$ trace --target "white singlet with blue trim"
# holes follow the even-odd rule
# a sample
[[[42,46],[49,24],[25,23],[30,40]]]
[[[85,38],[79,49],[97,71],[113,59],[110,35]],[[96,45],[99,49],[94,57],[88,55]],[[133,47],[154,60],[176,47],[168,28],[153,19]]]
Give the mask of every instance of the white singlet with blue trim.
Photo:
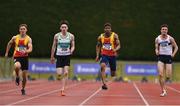
[[[61,56],[66,56],[71,54],[70,50],[71,46],[71,33],[67,32],[64,39],[63,37],[62,39],[62,35],[63,36],[61,32],[57,33],[55,36],[59,36],[56,38],[58,39],[57,44],[57,48],[56,55]]]
[[[162,39],[160,35],[156,38],[159,46],[159,54],[162,55],[172,55],[172,48],[173,50],[172,45],[170,40],[171,38],[171,36],[167,35],[168,37],[166,39]]]

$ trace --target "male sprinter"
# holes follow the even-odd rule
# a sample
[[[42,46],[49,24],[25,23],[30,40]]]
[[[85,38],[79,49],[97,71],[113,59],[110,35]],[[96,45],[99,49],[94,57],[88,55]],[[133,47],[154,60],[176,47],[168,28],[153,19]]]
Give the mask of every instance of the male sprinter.
[[[10,49],[13,43],[15,45],[14,54],[13,56],[14,60],[14,67],[16,74],[16,85],[18,86],[20,81],[19,72],[21,69],[22,71],[22,79],[23,77],[22,83],[22,87],[21,91],[22,95],[23,95],[27,94],[25,92],[26,80],[27,80],[26,76],[27,78],[28,62],[28,55],[31,51],[32,53],[32,39],[26,34],[27,30],[27,25],[25,24],[20,24],[19,27],[19,31],[20,33],[15,36],[13,36],[11,40],[8,42],[6,50],[5,57],[8,57],[8,54]]]
[[[106,77],[105,73],[106,65],[109,64],[111,72],[111,76],[113,77],[117,74],[115,73],[116,71],[116,60],[117,52],[120,48],[120,41],[117,34],[116,33],[111,31],[111,24],[109,23],[105,23],[104,28],[104,33],[101,34],[98,38],[96,48],[96,61],[98,61],[100,56],[98,55],[101,54],[100,64],[101,66],[101,72],[102,84],[103,82],[102,88],[103,90],[107,90],[108,88],[105,81],[105,77]]]
[[[174,39],[174,38],[169,35],[168,34],[168,26],[167,24],[163,24],[162,26],[161,24],[161,33],[155,40],[155,52],[158,57],[158,63],[157,63],[159,74],[159,80],[162,92],[160,95],[162,97],[166,96],[167,94],[166,88],[165,86],[164,75],[166,71],[166,75],[169,79],[171,77],[172,71],[172,57],[173,59],[178,50],[178,47]]]
[[[57,73],[59,76],[62,75],[63,75],[62,82],[61,96],[65,96],[65,91],[64,93],[66,82],[66,81],[68,78],[68,74],[70,63],[70,57],[73,53],[75,49],[75,40],[74,35],[69,32],[68,31],[68,21],[64,20],[63,19],[60,23],[60,32],[56,34],[55,34],[52,47],[51,52],[51,63],[54,63],[55,59],[54,56],[55,50],[56,48],[56,53],[57,59],[56,63]]]

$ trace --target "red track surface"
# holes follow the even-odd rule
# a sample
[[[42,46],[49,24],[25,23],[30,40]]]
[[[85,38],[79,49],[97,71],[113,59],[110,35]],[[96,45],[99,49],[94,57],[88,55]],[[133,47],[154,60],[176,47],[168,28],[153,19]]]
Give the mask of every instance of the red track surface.
[[[11,82],[0,82],[0,105],[180,105],[180,84],[169,84],[168,87],[168,96],[164,97],[159,97],[160,91],[160,89],[159,84],[149,83],[144,83],[144,84],[136,82],[128,83],[113,82],[108,85],[109,89],[107,90],[101,90],[101,83],[99,82],[88,81],[80,82],[75,82],[69,81],[67,86],[66,95],[65,97],[60,96],[60,92],[61,84],[59,81],[54,81],[50,82],[43,80],[38,80],[40,81],[36,81],[28,82],[26,90],[27,94],[28,95],[22,96],[20,92],[21,87],[15,86],[14,82],[10,81]]]

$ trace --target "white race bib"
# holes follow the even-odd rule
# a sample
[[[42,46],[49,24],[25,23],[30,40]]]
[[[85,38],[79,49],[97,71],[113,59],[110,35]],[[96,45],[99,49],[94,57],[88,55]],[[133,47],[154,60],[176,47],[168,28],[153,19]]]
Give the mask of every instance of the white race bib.
[[[103,44],[102,48],[106,50],[112,50],[112,48],[111,44]]]

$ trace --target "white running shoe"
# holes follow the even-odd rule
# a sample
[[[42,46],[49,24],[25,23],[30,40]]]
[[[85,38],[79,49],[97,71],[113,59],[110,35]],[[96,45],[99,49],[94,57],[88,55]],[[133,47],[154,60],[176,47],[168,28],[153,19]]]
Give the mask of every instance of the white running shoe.
[[[163,91],[160,95],[160,97],[162,97],[167,96],[167,92],[168,91],[164,90]]]

